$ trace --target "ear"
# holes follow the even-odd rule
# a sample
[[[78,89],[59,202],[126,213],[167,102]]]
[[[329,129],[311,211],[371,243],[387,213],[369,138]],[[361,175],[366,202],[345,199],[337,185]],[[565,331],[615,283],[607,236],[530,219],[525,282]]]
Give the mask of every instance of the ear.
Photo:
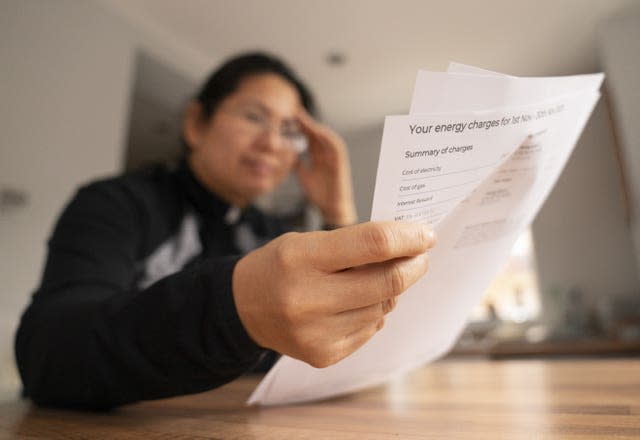
[[[203,124],[202,105],[195,101],[191,101],[188,105],[185,111],[182,128],[184,140],[185,140],[190,151],[194,151],[198,149],[201,144],[202,133],[204,128]]]

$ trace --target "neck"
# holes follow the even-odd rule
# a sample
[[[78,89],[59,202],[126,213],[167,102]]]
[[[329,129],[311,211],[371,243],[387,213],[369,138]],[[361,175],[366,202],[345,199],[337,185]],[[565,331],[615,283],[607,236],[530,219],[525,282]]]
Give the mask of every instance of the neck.
[[[219,182],[203,170],[198,161],[193,161],[191,154],[187,158],[187,164],[197,180],[209,191],[213,193],[229,204],[240,208],[244,208],[250,204],[251,200]]]

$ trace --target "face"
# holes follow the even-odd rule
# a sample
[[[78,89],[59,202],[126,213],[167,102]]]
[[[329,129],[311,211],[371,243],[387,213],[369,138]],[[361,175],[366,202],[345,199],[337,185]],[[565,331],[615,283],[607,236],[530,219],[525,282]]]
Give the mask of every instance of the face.
[[[276,188],[290,172],[297,158],[294,139],[299,136],[295,115],[301,110],[299,94],[293,85],[278,75],[269,73],[250,76],[241,81],[236,91],[223,100],[209,119],[204,119],[196,103],[186,113],[184,135],[191,148],[188,160],[192,170],[203,184],[229,202],[238,206],[244,206],[257,197],[270,192]]]

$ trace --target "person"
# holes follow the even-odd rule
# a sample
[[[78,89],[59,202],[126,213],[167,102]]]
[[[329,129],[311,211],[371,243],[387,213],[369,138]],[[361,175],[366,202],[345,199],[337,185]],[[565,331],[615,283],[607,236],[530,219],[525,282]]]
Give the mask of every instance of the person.
[[[205,391],[225,383],[254,368],[269,351],[288,355],[320,368],[333,364],[359,348],[382,327],[385,314],[393,309],[397,296],[427,271],[427,252],[434,242],[432,231],[423,225],[389,222],[356,224],[348,156],[345,143],[337,134],[311,117],[314,101],[304,85],[283,62],[267,54],[255,53],[234,57],[212,74],[186,110],[182,135],[187,152],[175,171],[158,167],[94,182],[81,188],[66,207],[53,230],[42,280],[22,318],[16,336],[16,358],[26,395],[37,404],[80,408],[105,409],[136,401]],[[321,211],[327,231],[287,232],[283,223],[254,207],[255,199],[274,190],[293,169],[309,201]],[[308,161],[301,160],[298,153],[303,135],[307,143]]]

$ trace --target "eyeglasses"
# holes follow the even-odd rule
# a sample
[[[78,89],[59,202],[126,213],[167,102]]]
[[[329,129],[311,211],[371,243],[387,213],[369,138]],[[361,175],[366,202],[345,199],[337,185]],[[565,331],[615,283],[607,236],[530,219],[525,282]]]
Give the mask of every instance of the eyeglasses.
[[[281,140],[283,146],[292,150],[299,154],[305,151],[307,146],[307,141],[305,135],[300,129],[297,123],[290,121],[286,121],[278,126],[274,126],[269,117],[264,111],[250,107],[240,107],[238,108],[220,109],[235,117],[236,117],[243,130],[250,134],[257,135],[267,132],[276,132]]]

